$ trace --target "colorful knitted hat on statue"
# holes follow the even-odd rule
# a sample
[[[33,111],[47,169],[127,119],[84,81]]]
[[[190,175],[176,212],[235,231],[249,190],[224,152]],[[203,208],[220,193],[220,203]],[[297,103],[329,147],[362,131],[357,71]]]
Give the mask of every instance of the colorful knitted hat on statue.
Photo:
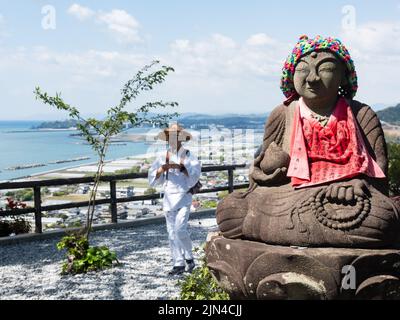
[[[295,67],[302,57],[314,51],[329,51],[335,54],[347,67],[347,71],[348,85],[344,88],[340,88],[343,90],[342,95],[351,99],[355,96],[358,88],[357,77],[353,60],[352,60],[348,51],[339,39],[329,37],[327,38],[322,38],[321,36],[317,36],[313,39],[309,39],[306,35],[302,35],[292,52],[287,59],[284,65],[281,81],[281,90],[288,99],[293,99],[299,97],[295,89],[293,79],[295,71]]]

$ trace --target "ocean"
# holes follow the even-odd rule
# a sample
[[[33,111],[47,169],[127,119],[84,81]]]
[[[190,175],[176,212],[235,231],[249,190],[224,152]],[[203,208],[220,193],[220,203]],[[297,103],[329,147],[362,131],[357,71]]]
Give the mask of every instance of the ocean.
[[[0,181],[3,181],[26,177],[30,175],[58,169],[96,162],[98,157],[89,145],[82,144],[83,140],[77,137],[70,136],[78,131],[47,131],[31,130],[32,126],[39,125],[42,121],[0,121]],[[141,142],[126,142],[126,145],[110,145],[106,160],[117,159],[146,153],[149,148],[148,144]],[[12,167],[29,165],[32,164],[47,164],[45,166],[12,171],[6,169]],[[55,164],[49,164],[54,161],[74,159],[88,156],[90,159],[67,163]],[[145,133],[148,129],[137,128],[129,130],[138,133]]]

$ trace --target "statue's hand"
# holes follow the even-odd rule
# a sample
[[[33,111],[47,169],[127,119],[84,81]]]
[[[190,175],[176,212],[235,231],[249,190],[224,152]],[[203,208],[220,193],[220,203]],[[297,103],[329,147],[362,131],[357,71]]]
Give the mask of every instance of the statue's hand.
[[[266,174],[258,167],[254,167],[254,170],[251,175],[252,180],[258,184],[259,185],[263,185],[274,184],[278,183],[286,178],[287,168],[285,167],[276,169],[272,174]]]
[[[360,179],[354,179],[347,181],[334,183],[329,186],[326,191],[326,197],[328,200],[335,201],[337,200],[341,202],[350,202],[354,200],[356,196],[363,197],[367,197],[369,187],[367,181]]]

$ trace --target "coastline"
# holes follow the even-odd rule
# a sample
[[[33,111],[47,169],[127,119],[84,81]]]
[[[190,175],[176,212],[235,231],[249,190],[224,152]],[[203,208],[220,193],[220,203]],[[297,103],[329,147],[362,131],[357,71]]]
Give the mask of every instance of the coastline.
[[[2,182],[12,181],[13,182],[18,182],[22,180],[27,179],[36,178],[45,175],[54,173],[61,172],[73,169],[76,169],[89,166],[96,166],[98,162],[92,162],[73,166],[69,166],[52,170],[45,171],[21,177],[15,178],[9,180],[1,181]],[[107,160],[106,159],[105,164],[119,161],[127,160],[127,158],[132,159],[147,159],[151,158],[155,156],[155,153],[144,153],[146,154],[130,155],[125,157]]]

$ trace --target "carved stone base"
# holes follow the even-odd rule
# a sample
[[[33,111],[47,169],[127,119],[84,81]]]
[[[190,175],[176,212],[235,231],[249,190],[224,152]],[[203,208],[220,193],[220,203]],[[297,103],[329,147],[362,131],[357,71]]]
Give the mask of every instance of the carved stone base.
[[[228,239],[216,234],[210,234],[206,249],[207,264],[213,275],[219,283],[230,295],[234,299],[321,299],[325,300],[340,299],[400,299],[400,250],[390,249],[373,249],[325,248],[302,248],[275,246],[249,241]]]

